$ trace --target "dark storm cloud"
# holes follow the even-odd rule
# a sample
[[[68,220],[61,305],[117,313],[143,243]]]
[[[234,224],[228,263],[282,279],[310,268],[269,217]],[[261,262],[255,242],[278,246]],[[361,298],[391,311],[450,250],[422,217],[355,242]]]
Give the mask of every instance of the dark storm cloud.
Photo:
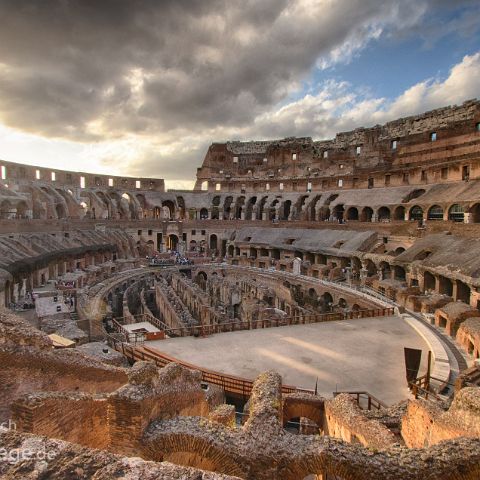
[[[331,2],[272,0],[229,1],[205,0],[200,1],[64,0],[3,0],[0,6],[0,119],[9,126],[51,137],[61,137],[84,141],[99,140],[128,133],[155,134],[159,132],[226,126],[239,128],[252,122],[257,115],[286,98],[295,83],[303,80],[319,58],[327,57],[346,43],[359,46],[377,29],[388,28],[398,29],[421,16],[427,0],[350,0]]]

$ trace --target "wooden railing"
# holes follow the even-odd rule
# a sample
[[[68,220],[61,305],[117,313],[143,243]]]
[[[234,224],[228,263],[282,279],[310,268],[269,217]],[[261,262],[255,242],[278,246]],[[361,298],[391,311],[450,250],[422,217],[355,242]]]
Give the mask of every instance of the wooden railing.
[[[385,308],[375,308],[355,311],[304,315],[273,319],[264,319],[248,321],[233,321],[216,324],[204,325],[176,328],[169,328],[165,329],[165,334],[171,337],[198,336],[202,336],[211,335],[219,333],[286,326],[328,322],[335,321],[386,316],[390,316],[394,314],[394,307],[387,307]]]
[[[221,387],[227,394],[241,395],[245,399],[250,396],[253,386],[253,381],[245,378],[232,375],[227,375],[197,366],[168,355],[155,349],[145,346],[135,346],[129,345],[114,338],[109,336],[109,344],[118,351],[122,353],[129,359],[133,361],[151,361],[158,367],[162,368],[170,363],[176,363],[191,369],[200,371],[202,375],[202,381],[211,384]],[[313,390],[302,389],[294,386],[282,385],[282,393],[304,392],[314,394]]]
[[[409,383],[409,387],[415,399],[420,397],[426,399],[441,401],[443,399],[436,393],[442,391],[449,383],[435,377],[430,376],[426,374],[417,378]],[[436,380],[434,381],[440,382],[440,386],[434,390],[431,384],[431,380]]]

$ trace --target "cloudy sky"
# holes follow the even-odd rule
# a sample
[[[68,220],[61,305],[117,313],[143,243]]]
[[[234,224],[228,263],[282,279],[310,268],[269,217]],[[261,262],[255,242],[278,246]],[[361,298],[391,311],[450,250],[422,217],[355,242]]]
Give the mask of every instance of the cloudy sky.
[[[244,140],[307,136],[320,140],[359,126],[367,126],[480,96],[480,1],[474,0],[78,0],[0,0],[0,155],[1,159],[57,168],[122,175],[163,177],[170,188],[190,188],[209,144],[234,139]]]

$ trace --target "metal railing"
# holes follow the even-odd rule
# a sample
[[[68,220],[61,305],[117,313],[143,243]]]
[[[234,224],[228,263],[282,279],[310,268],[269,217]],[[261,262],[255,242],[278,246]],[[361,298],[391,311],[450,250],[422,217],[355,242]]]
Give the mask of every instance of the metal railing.
[[[334,397],[338,396],[340,394],[347,394],[351,396],[355,399],[358,406],[363,409],[368,410],[379,410],[383,408],[387,408],[387,405],[383,402],[368,392],[366,391],[336,391],[332,393]]]

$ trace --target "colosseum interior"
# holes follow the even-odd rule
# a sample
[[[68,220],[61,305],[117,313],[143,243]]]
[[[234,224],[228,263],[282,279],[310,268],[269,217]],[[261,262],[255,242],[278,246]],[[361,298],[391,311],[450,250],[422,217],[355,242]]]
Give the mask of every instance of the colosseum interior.
[[[215,143],[209,146],[192,191],[166,190],[162,179],[107,176],[0,162],[0,308],[0,457],[1,479],[84,479],[91,478],[300,480],[304,479],[379,480],[479,480],[480,468],[480,101],[473,100],[384,124],[337,134],[331,141],[314,141],[310,138],[286,138],[276,141]]]

